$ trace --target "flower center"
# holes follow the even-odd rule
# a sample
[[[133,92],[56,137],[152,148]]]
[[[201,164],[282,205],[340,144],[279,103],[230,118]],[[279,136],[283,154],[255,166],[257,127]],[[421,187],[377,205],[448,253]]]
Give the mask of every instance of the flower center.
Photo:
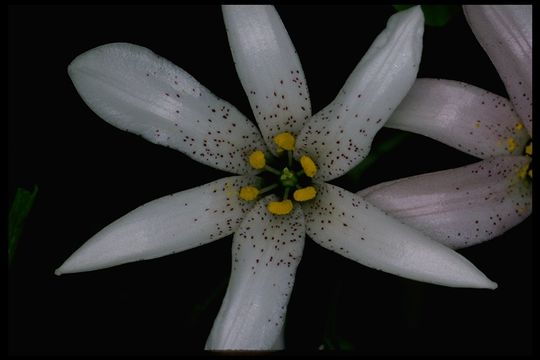
[[[262,178],[264,186],[260,189],[253,186],[245,186],[240,190],[239,197],[246,201],[252,201],[257,199],[261,195],[271,192],[281,198],[281,201],[273,201],[268,204],[267,209],[270,213],[277,215],[285,215],[290,213],[294,207],[293,200],[297,202],[302,202],[311,200],[315,198],[317,192],[311,181],[317,171],[317,167],[313,160],[307,156],[302,156],[298,162],[293,157],[293,153],[295,145],[295,139],[293,135],[287,132],[278,134],[274,137],[274,141],[278,148],[278,158],[271,157],[267,159],[262,150],[257,150],[250,154],[249,158],[249,162],[252,168],[263,170],[259,176]],[[288,198],[292,196],[292,200]]]
[[[521,169],[519,173],[519,177],[523,179],[525,178],[530,181],[532,181],[533,176],[532,165],[532,154],[533,156],[532,138],[527,144],[524,151],[523,155],[527,157],[529,160],[527,164]]]

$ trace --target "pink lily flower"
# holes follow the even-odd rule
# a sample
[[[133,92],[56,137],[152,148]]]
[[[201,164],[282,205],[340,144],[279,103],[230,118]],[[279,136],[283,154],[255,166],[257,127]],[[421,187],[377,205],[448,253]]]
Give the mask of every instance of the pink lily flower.
[[[475,35],[495,66],[505,84],[510,100],[468,84],[452,80],[418,79],[385,126],[417,133],[430,137],[483,160],[479,162],[459,168],[405,178],[376,185],[358,192],[364,198],[409,225],[421,230],[432,238],[454,249],[464,248],[499,236],[528,217],[532,211],[532,5],[472,5],[463,7],[466,17]]]

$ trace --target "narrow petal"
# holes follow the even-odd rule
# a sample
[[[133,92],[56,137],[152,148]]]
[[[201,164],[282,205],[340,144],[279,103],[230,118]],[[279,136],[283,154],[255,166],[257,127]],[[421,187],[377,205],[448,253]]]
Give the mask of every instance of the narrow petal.
[[[374,205],[407,224],[423,232],[435,240],[454,249],[464,248],[493,238],[502,234],[525,219],[532,212],[532,187],[530,181],[519,177],[519,173],[528,162],[527,158],[522,156],[506,156],[485,160],[463,167],[416,176],[379,184],[357,193]]]
[[[155,258],[186,250],[222,238],[236,231],[243,218],[254,203],[238,199],[237,193],[242,186],[256,183],[257,178],[246,176],[235,176],[226,178],[195,188],[157,199],[139,207],[106,227],[91,238],[56,270],[57,275],[69,273],[88,271],[119,265],[125,263]]]
[[[426,236],[419,231],[404,224],[380,210],[360,197],[335,186],[321,183],[318,187],[319,194],[316,200],[304,207],[307,234],[316,242],[326,248],[369,267],[415,280],[453,287],[496,288],[496,284],[491,281],[471,263],[458,253]]]
[[[422,134],[472,155],[481,158],[512,154],[521,155],[529,138],[528,133],[509,101],[504,98],[474,86],[457,81],[433,79],[418,79],[385,125],[388,127]]]
[[[268,202],[278,200],[274,195],[261,199],[247,215],[233,239],[232,273],[226,294],[206,344],[206,349],[217,350],[276,350],[284,348],[282,336],[287,306],[294,282],[296,269],[301,259],[304,244],[305,232],[304,217],[300,206],[296,206],[292,213],[286,216],[274,216],[265,209]]]
[[[89,107],[104,120],[121,129],[137,134],[154,143],[171,147],[200,162],[228,172],[243,174],[253,172],[247,162],[248,155],[254,150],[264,148],[264,143],[256,127],[229,103],[217,98],[186,72],[168,61],[143,47],[125,43],[114,43],[101,46],[88,51],[79,56],[69,65],[68,72],[78,92]]]
[[[504,83],[511,100],[529,132],[532,136],[532,5],[466,5],[464,9],[465,16],[478,40],[492,61]]]
[[[247,95],[259,127],[269,148],[276,154],[276,147],[272,140],[276,134],[287,131],[295,135],[299,133],[306,121],[311,115],[311,107],[306,80],[298,56],[286,30],[277,12],[273,6],[254,5],[225,5],[223,9],[224,18],[231,50],[239,77]]]
[[[316,177],[321,180],[330,180],[342,175],[361,161],[369,152],[372,139],[407,93],[416,78],[422,50],[423,16],[420,6],[393,15],[389,20],[386,28],[376,39],[355,69],[334,101],[314,116],[304,128],[297,140],[298,151],[296,157],[306,154],[315,159],[320,169]]]

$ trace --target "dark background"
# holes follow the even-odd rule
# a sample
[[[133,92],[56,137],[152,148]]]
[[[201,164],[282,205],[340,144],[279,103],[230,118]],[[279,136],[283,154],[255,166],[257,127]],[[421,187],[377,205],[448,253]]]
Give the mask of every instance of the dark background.
[[[252,118],[250,107],[236,74],[228,45],[219,6],[150,7],[146,6],[9,6],[8,58],[9,62],[8,199],[11,204],[17,187],[39,186],[39,194],[27,222],[8,276],[9,354],[63,355],[68,354],[180,354],[202,350],[226,288],[230,267],[232,236],[180,254],[98,271],[57,277],[52,273],[63,261],[97,231],[134,208],[158,197],[190,188],[228,175],[193,161],[179,152],[147,142],[140,137],[118,130],[97,117],[81,100],[67,75],[66,66],[80,53],[104,43],[123,41],[145,46],[183,68],[218,96],[225,99]],[[500,286],[496,291],[449,288],[411,281],[368,268],[323,249],[308,239],[289,306],[286,333],[287,349],[299,353],[315,351],[330,332],[329,319],[333,320],[335,334],[349,342],[358,354],[531,354],[532,348],[532,221],[531,217],[504,235],[483,244],[459,251]],[[331,101],[394,10],[390,5],[372,7],[348,6],[277,6],[278,10],[298,52],[307,78],[314,113]],[[461,80],[506,97],[504,86],[460,13],[444,28],[425,27],[423,57],[418,76]],[[352,183],[345,177],[332,182],[352,191],[396,178],[469,164],[477,160],[422,136],[411,136],[394,152],[386,156],[367,171],[360,182]],[[384,129],[376,136],[375,145],[396,132]]]

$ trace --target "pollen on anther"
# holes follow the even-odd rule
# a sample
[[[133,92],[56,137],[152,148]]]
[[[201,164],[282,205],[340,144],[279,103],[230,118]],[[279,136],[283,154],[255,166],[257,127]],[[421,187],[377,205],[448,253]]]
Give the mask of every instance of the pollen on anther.
[[[306,176],[310,177],[314,177],[317,171],[317,167],[313,160],[308,156],[304,155],[300,158],[300,162]]]
[[[278,145],[279,148],[290,151],[294,150],[295,144],[295,137],[291,134],[288,132],[284,132],[279,134],[278,134],[274,137],[274,141],[276,145]]]
[[[251,201],[256,199],[259,193],[258,189],[252,186],[246,186],[241,188],[239,195],[240,198],[247,201]]]
[[[516,149],[517,145],[514,139],[512,138],[508,138],[507,141],[507,150],[511,153]]]
[[[266,162],[265,157],[263,152],[259,150],[257,150],[250,154],[249,158],[249,162],[252,167],[256,169],[261,169],[265,167],[266,166]]]
[[[299,202],[307,201],[312,199],[315,198],[316,194],[316,190],[313,186],[309,186],[304,188],[296,190],[293,195],[294,199]]]
[[[532,142],[530,143],[526,146],[525,153],[530,156],[532,156],[533,152]]]
[[[287,199],[286,200],[280,201],[276,201],[270,202],[267,206],[268,211],[273,214],[278,215],[285,215],[289,214],[292,210],[293,208],[293,204],[291,200]]]

